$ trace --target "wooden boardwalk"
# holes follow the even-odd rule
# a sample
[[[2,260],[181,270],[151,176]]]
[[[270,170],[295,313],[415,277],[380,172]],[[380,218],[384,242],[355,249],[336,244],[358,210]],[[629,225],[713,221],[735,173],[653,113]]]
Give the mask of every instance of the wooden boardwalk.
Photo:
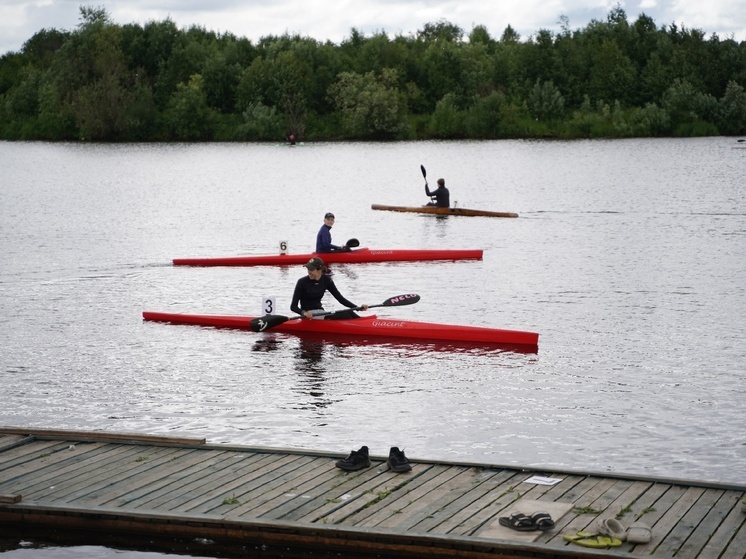
[[[110,433],[0,428],[0,525],[125,533],[133,536],[207,538],[218,543],[246,542],[326,551],[367,553],[390,557],[508,558],[543,557],[641,557],[689,559],[746,559],[746,518],[741,503],[746,487],[700,482],[572,472],[543,471],[479,464],[464,464],[413,460],[413,471],[399,475],[386,469],[384,456],[373,460],[373,466],[351,474],[335,468],[336,453],[205,444],[205,440]],[[561,535],[592,529],[598,519],[616,517],[626,526],[640,519],[653,529],[650,543],[597,550],[566,542]],[[557,523],[549,532],[516,532],[498,525],[498,518],[517,510],[528,514],[547,509]],[[562,480],[552,486],[525,482],[534,475]]]

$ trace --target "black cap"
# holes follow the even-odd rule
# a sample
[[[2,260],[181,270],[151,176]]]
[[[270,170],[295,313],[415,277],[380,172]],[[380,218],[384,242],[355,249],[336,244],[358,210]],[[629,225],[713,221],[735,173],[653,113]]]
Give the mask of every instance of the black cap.
[[[314,270],[319,269],[325,270],[326,268],[324,261],[318,257],[312,257],[305,265],[305,267],[310,270]]]
[[[326,219],[331,218],[335,218],[334,214],[330,212],[327,212],[324,217]]]

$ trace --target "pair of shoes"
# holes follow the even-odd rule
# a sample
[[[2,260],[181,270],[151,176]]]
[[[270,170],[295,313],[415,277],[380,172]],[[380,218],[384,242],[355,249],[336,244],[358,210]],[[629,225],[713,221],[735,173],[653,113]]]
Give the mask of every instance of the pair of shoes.
[[[357,451],[353,450],[346,458],[336,462],[336,467],[348,471],[356,471],[371,466],[369,455],[369,450],[367,446],[363,446]]]
[[[652,536],[650,527],[641,522],[635,522],[629,528],[625,528],[623,524],[614,518],[601,520],[600,518],[596,524],[596,529],[598,534],[607,536],[631,543],[648,543]]]
[[[555,523],[549,514],[545,512],[536,512],[529,516],[519,512],[514,512],[508,517],[499,517],[499,524],[517,531],[531,531],[538,530],[545,531],[554,527]]]
[[[597,534],[609,536],[616,538],[622,541],[626,541],[627,533],[626,528],[619,521],[614,518],[610,518],[606,519],[599,519],[596,523]]]
[[[610,536],[581,531],[571,535],[563,535],[563,539],[569,542],[577,544],[585,547],[594,548],[608,548],[621,546],[623,542],[620,539]]]
[[[388,469],[394,472],[401,473],[410,471],[412,467],[409,461],[406,457],[403,451],[402,451],[397,447],[391,447],[387,463]]]

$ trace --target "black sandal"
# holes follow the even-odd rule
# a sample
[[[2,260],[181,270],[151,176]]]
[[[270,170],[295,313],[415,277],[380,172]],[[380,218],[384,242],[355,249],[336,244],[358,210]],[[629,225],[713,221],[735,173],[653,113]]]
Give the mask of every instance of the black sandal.
[[[531,518],[531,517],[519,512],[514,512],[508,517],[499,517],[499,524],[517,531],[530,531],[538,529]]]
[[[548,530],[554,527],[555,523],[549,514],[545,512],[536,512],[531,515],[530,519],[537,529],[544,531]]]

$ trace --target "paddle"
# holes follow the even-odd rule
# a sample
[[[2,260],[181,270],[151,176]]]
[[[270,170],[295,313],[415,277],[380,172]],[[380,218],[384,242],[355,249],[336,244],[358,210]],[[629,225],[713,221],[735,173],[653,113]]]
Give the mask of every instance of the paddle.
[[[427,190],[427,185],[426,170],[423,164],[420,165],[423,178],[425,179],[426,183],[426,188]],[[434,198],[432,195],[430,196],[431,200],[434,200]]]
[[[249,323],[250,329],[254,332],[262,332],[280,325],[290,320],[305,318],[300,316],[294,317],[289,317],[281,315],[265,315],[265,316],[254,318]],[[380,304],[371,305],[367,308],[401,306],[415,304],[420,300],[420,296],[416,294],[405,294],[390,298]],[[314,316],[325,316],[334,314],[338,311],[331,311],[318,314]],[[356,307],[350,310],[360,311],[363,307]]]
[[[346,242],[345,247],[352,248],[358,247],[361,245],[360,244],[359,240],[355,238],[351,238]]]

